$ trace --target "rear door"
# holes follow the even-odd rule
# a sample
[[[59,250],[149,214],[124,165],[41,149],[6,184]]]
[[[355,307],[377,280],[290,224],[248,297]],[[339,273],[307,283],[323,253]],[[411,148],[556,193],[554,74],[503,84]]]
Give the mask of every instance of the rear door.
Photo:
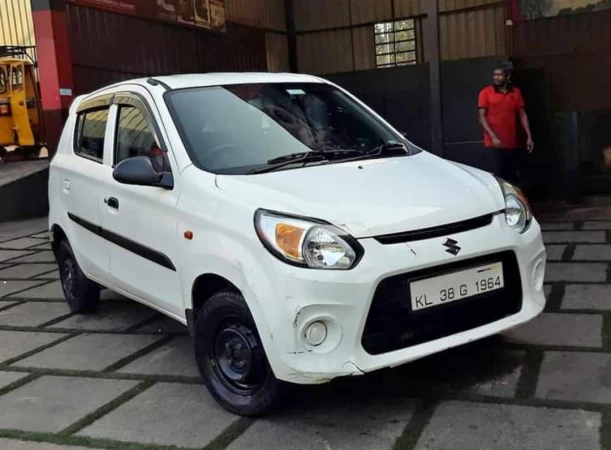
[[[116,94],[113,101],[113,115],[116,119],[113,125],[113,142],[110,165],[114,167],[124,159],[136,156],[150,157],[157,171],[174,173],[175,185],[172,190],[155,187],[126,185],[116,182],[112,176],[112,169],[106,171],[101,183],[102,197],[101,209],[103,226],[109,242],[109,250],[113,283],[127,292],[173,315],[184,318],[184,310],[179,273],[180,257],[178,248],[176,207],[179,195],[178,173],[173,157],[169,154],[152,106],[152,100],[144,90],[138,92],[124,92]]]
[[[67,224],[67,234],[80,266],[86,274],[100,280],[107,280],[110,266],[107,244],[102,235],[101,228],[101,213],[99,206],[101,195],[100,187],[104,176],[103,159],[105,147],[110,145],[107,136],[113,131],[108,128],[110,108],[110,97],[101,97],[85,102],[78,110],[76,119],[71,118],[67,126],[72,126],[73,130],[61,144],[71,147],[70,151],[58,153],[53,162],[54,180],[53,186],[58,192],[53,195],[59,195],[61,213],[69,217],[60,219]]]

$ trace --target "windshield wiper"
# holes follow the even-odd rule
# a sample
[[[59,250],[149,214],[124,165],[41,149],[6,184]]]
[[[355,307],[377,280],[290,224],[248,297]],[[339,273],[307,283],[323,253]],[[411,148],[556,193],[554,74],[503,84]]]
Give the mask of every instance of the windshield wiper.
[[[315,162],[332,159],[339,156],[349,154],[362,154],[361,151],[349,149],[328,149],[324,150],[314,150],[307,152],[302,152],[290,154],[271,159],[267,161],[270,166],[259,169],[255,169],[249,172],[249,174],[257,174],[271,172],[293,164]]]
[[[304,163],[320,161],[327,159],[327,158],[323,152],[313,151],[308,152],[303,152],[290,154],[268,160],[267,163],[269,166],[264,168],[251,170],[248,174],[258,174],[270,172],[277,170],[289,165],[299,163]]]
[[[359,151],[360,155],[353,158],[349,158],[341,161],[346,162],[363,160],[382,155],[385,152],[403,150],[405,154],[409,154],[409,151],[406,145],[402,143],[388,143],[377,146],[368,151],[360,152]]]
[[[337,160],[343,162],[363,160],[378,156],[387,151],[396,150],[403,150],[408,153],[407,145],[400,143],[386,143],[367,151],[352,149],[335,149],[315,150],[290,154],[271,159],[266,162],[269,166],[259,169],[254,169],[248,172],[250,174],[259,174],[272,172],[293,164],[302,163],[316,162],[328,160]],[[348,154],[352,157],[345,158]]]

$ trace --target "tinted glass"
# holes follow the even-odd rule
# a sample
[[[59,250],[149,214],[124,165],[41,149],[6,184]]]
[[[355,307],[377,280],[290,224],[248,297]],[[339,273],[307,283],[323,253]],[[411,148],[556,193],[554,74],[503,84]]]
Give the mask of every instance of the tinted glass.
[[[181,90],[168,93],[167,100],[172,114],[191,157],[198,166],[215,173],[245,174],[252,170],[267,165],[269,160],[294,153],[311,151],[354,150],[365,152],[387,143],[403,141],[402,136],[397,135],[343,92],[328,84],[310,83],[291,84],[277,83],[273,84],[253,84]]]
[[[108,109],[102,109],[98,110],[84,112],[79,116],[77,128],[78,132],[75,149],[75,154],[97,160],[101,162],[103,160],[104,140],[109,111]]]
[[[142,111],[138,108],[131,106],[121,106],[119,110],[116,139],[115,160],[115,165],[127,158],[138,156],[145,156],[151,158],[153,165],[158,172],[169,171],[169,166],[165,154],[161,149],[156,140],[151,126]]]

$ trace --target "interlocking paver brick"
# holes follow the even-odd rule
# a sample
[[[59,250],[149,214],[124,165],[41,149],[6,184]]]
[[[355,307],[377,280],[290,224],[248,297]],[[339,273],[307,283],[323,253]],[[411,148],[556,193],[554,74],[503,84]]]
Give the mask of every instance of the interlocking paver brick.
[[[24,256],[10,261],[17,263],[55,263],[56,261],[53,252],[49,251],[39,251],[41,252],[34,253],[30,255]]]
[[[603,319],[601,315],[593,314],[578,314],[544,313],[531,321],[517,328],[504,333],[505,340],[522,344],[564,346],[572,346],[597,348],[602,346],[602,329]]]
[[[24,332],[0,330],[0,363],[17,357],[21,355],[58,340],[64,337],[65,334],[36,332]]]
[[[579,410],[565,410],[512,405],[485,404],[451,401],[440,404],[420,437],[415,450],[490,450],[494,449],[513,450],[572,450],[581,449],[596,450],[601,449],[599,430],[601,426],[601,413]]]
[[[611,310],[611,285],[605,284],[590,284],[586,285],[566,285],[565,291],[561,306],[561,309],[567,310],[576,309]]]
[[[20,302],[17,301],[0,301],[0,310],[16,304]]]
[[[59,271],[57,270],[51,272],[39,275],[39,276],[34,277],[34,279],[56,280],[58,280],[60,278]]]
[[[551,222],[553,223],[543,223],[542,222],[541,227],[543,231],[568,231],[573,230],[574,226],[574,224],[570,222],[559,222],[555,223]]]
[[[24,385],[0,397],[0,429],[12,429],[42,432],[58,432],[117,397],[134,386],[137,382],[129,380],[111,380],[69,377],[45,376]]]
[[[547,257],[548,261],[560,261],[567,246],[568,245],[547,245],[546,247]]]
[[[0,389],[1,389],[21,379],[22,379],[29,375],[27,373],[9,372],[0,371]],[[4,448],[1,445],[0,448]]]
[[[101,303],[95,313],[87,315],[75,315],[50,327],[53,328],[65,328],[87,330],[125,330],[151,318],[158,314],[155,310],[133,301],[117,302],[108,301]]]
[[[548,285],[545,285],[544,288],[544,292],[547,299],[551,293],[552,287]]]
[[[604,245],[577,245],[573,256],[573,260],[578,261],[607,261],[611,260],[611,245]]]
[[[124,301],[133,301],[116,292],[108,289],[102,289],[100,298],[103,300],[113,301],[117,300]]]
[[[0,280],[0,297],[5,297],[13,294],[17,294],[23,291],[33,287],[38,286],[45,282],[38,280]]]
[[[29,251],[7,250],[0,250],[0,262],[7,261],[11,261],[16,258],[25,256],[26,255],[30,255],[34,252]]]
[[[0,270],[0,280],[7,279],[27,279],[38,276],[58,269],[56,264],[20,264],[15,266]]]
[[[188,337],[179,337],[148,354],[141,357],[119,370],[119,372],[152,375],[163,375],[184,376],[199,377],[200,375],[195,362],[192,340]]]
[[[547,266],[545,280],[547,282],[605,282],[607,278],[607,264],[597,263],[548,263]]]
[[[158,383],[79,432],[78,435],[146,444],[168,445],[203,448],[230,425],[239,418],[227,412],[217,405],[202,385],[177,384],[173,383]]]
[[[50,243],[46,242],[40,243],[43,242],[39,239],[37,240],[39,244],[29,248],[29,249],[34,250],[46,250],[51,251],[52,249],[52,247]]]
[[[611,404],[611,354],[580,352],[546,352],[541,368],[536,391],[536,397],[546,399]]]
[[[49,233],[47,232],[43,232],[31,236],[29,236],[33,238],[40,239],[49,240]]]
[[[299,408],[294,412],[259,420],[229,446],[226,450],[261,450],[274,448],[304,450],[348,450],[391,449],[395,441],[401,434],[412,416],[414,402],[398,398],[373,398],[355,397],[351,400],[339,401],[332,399],[312,408]]]
[[[525,352],[519,351],[509,351],[504,353],[503,359],[504,363],[508,365],[508,370],[501,371],[501,373],[496,374],[491,377],[486,377],[477,381],[471,386],[463,390],[463,392],[479,395],[507,398],[514,397],[522,370],[524,364]]]
[[[3,241],[15,239],[19,237],[31,235],[37,233],[41,233],[48,228],[48,219],[45,217],[42,218],[30,219],[22,221],[15,221],[0,223],[0,241]]]
[[[570,242],[583,243],[604,243],[606,239],[606,235],[604,231],[552,231],[543,233],[543,239],[546,244],[557,243],[566,243]]]
[[[0,325],[9,326],[26,326],[35,327],[70,313],[68,306],[63,303],[41,302],[26,302],[22,304],[0,312]]]
[[[86,447],[81,447],[58,445],[45,442],[23,441],[14,440],[10,439],[6,439],[0,438],[0,449],[5,450],[91,450],[92,447],[84,448]]]
[[[137,328],[139,332],[153,333],[160,334],[184,334],[188,333],[187,326],[167,316],[163,315],[159,319],[140,328]]]
[[[70,339],[58,345],[38,353],[15,364],[16,366],[41,368],[75,370],[88,370],[99,371],[140,350],[160,339],[158,336],[144,335],[84,334]]]
[[[54,299],[63,300],[65,297],[62,288],[61,283],[58,281],[55,282],[47,283],[37,287],[21,292],[14,297],[29,299]],[[40,284],[44,282],[39,281],[35,283]]]
[[[0,243],[0,248],[7,249],[12,249],[21,250],[38,245],[41,245],[42,242],[38,239],[30,238],[21,238],[17,239]]]
[[[582,227],[583,230],[611,230],[611,221],[585,221]]]

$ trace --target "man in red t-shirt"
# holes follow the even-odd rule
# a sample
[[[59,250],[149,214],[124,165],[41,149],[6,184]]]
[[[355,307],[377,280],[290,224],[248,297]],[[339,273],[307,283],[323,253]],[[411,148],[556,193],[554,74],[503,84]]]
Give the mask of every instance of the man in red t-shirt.
[[[525,111],[525,104],[520,90],[511,84],[511,69],[501,64],[494,69],[493,84],[485,88],[480,92],[478,101],[479,121],[484,131],[484,145],[492,154],[495,164],[494,172],[499,176],[509,181],[515,181],[519,164],[520,152],[517,141],[517,120],[519,119],[526,134],[527,138],[526,146],[529,153],[533,151],[534,147],[528,117]]]

